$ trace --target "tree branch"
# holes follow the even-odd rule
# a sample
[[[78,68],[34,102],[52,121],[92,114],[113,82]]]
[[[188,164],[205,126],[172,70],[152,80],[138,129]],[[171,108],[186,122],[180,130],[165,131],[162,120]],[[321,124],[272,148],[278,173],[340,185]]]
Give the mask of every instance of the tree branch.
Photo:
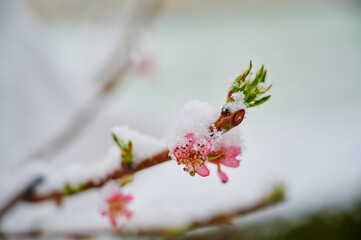
[[[95,188],[100,188],[109,181],[118,179],[126,175],[140,171],[146,168],[148,168],[164,162],[170,160],[169,154],[168,150],[164,150],[150,158],[144,160],[136,166],[123,166],[109,174],[99,181],[96,182],[92,180],[87,181],[75,194]],[[27,196],[24,200],[29,202],[36,203],[45,201],[50,200],[54,200],[59,203],[62,199],[62,198],[66,196],[71,196],[66,194],[64,190],[58,190],[47,194],[41,195],[33,195]]]
[[[54,200],[58,203],[62,202],[63,197],[74,195],[94,188],[100,188],[109,181],[118,179],[126,175],[140,171],[147,168],[152,167],[159,164],[167,161],[171,159],[169,156],[169,150],[165,150],[149,158],[145,159],[135,166],[122,166],[106,176],[101,180],[96,182],[92,180],[90,180],[82,184],[81,188],[71,195],[67,195],[64,190],[57,190],[44,195],[39,194],[35,194],[26,196],[24,200],[29,202],[36,203],[45,201],[50,200]],[[221,115],[217,121],[209,128],[212,130],[216,129],[219,131],[227,131],[234,127],[238,126],[242,121],[244,117],[245,110],[241,109],[227,116]],[[231,126],[231,128],[222,128],[225,126]]]
[[[183,235],[193,230],[206,227],[232,224],[232,221],[236,218],[247,215],[278,204],[284,201],[285,197],[283,186],[279,185],[272,188],[271,191],[267,194],[248,206],[236,208],[236,209],[226,212],[222,212],[201,220],[192,221],[184,226],[179,227],[147,228],[142,228],[131,230],[122,229],[112,230],[108,229],[98,230],[93,230],[77,232],[44,232],[37,230],[22,232],[4,232],[0,233],[0,236],[11,237],[34,237],[45,236],[50,238],[65,237],[78,239],[81,238],[88,238],[102,235],[103,234],[111,234],[117,236],[148,236],[152,235],[161,236],[178,236]]]

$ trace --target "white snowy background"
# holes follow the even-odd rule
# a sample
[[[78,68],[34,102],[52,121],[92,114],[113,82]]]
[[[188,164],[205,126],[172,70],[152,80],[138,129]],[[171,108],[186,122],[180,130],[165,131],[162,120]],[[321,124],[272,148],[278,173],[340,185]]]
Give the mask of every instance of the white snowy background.
[[[240,168],[234,169],[224,168],[230,179],[227,184],[221,184],[213,167],[209,178],[191,177],[172,161],[137,173],[133,183],[123,190],[136,198],[130,206],[135,216],[129,223],[129,227],[173,226],[223,210],[245,205],[263,195],[275,183],[282,182],[286,185],[287,201],[281,205],[245,218],[239,222],[270,216],[291,217],[329,206],[346,207],[361,196],[361,3],[356,1],[221,1],[184,1],[175,1],[165,4],[145,33],[153,45],[160,72],[152,81],[134,72],[127,74],[112,94],[110,100],[81,136],[57,157],[38,163],[26,161],[26,156],[61,130],[77,110],[91,97],[99,83],[96,76],[119,43],[125,13],[121,11],[130,1],[102,1],[102,5],[95,1],[17,1],[0,0],[0,203],[4,204],[12,193],[39,171],[44,171],[48,174],[77,165],[79,170],[102,160],[113,145],[109,130],[116,125],[126,125],[142,133],[164,139],[170,134],[178,110],[191,99],[198,99],[218,106],[224,102],[230,81],[252,59],[256,69],[264,63],[268,72],[268,82],[273,84],[271,100],[258,108],[251,108],[242,125],[246,147]],[[40,228],[48,230],[71,231],[110,228],[108,220],[100,216],[98,190],[92,190],[66,200],[60,209],[51,202],[34,205],[22,203],[2,220],[2,229],[13,230]]]

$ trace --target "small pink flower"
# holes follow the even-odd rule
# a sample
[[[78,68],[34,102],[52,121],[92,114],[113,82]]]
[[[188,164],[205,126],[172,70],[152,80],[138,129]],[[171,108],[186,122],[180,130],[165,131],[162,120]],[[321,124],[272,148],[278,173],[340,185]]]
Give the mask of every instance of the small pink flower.
[[[134,199],[132,195],[123,194],[119,191],[113,191],[110,196],[106,200],[107,205],[106,210],[102,212],[103,217],[104,216],[108,216],[112,226],[117,228],[117,219],[121,216],[125,216],[125,218],[130,219],[132,216],[132,212],[127,208],[127,204]]]
[[[235,168],[239,166],[241,161],[236,158],[241,152],[241,148],[236,146],[230,146],[228,147],[223,147],[219,150],[221,151],[213,152],[209,155],[211,156],[215,156],[210,162],[214,164],[217,164],[218,168],[218,174],[223,183],[229,182],[228,181],[228,177],[221,169],[220,165],[223,165],[228,167]]]
[[[207,139],[197,139],[193,133],[188,133],[184,138],[181,144],[176,146],[173,150],[174,155],[179,166],[181,164],[185,165],[184,170],[185,171],[190,173],[193,177],[196,173],[203,177],[209,176],[210,172],[205,164],[208,159],[207,155],[211,151],[212,145],[211,140]]]

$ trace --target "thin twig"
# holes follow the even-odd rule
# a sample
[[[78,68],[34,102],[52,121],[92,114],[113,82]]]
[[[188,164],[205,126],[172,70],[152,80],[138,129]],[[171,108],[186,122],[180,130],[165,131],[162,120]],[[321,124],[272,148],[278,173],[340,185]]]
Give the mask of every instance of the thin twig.
[[[131,5],[134,9],[128,10],[134,13],[128,16],[129,19],[124,19],[125,23],[123,27],[123,32],[119,41],[123,45],[119,45],[117,49],[115,49],[109,61],[99,73],[98,79],[95,81],[103,83],[102,85],[89,101],[77,110],[75,114],[64,128],[56,135],[31,153],[27,158],[29,160],[48,160],[60,153],[76,139],[100,112],[104,107],[109,97],[111,90],[122,80],[130,65],[129,54],[130,50],[132,47],[132,42],[136,36],[134,23],[143,22],[149,24],[160,8],[162,1],[156,0],[149,4],[147,8],[143,7],[140,3]]]
[[[231,224],[234,219],[243,216],[265,209],[278,204],[285,200],[285,196],[284,191],[282,186],[275,186],[270,192],[258,200],[248,206],[238,208],[225,212],[218,213],[203,219],[191,222],[183,226],[154,228],[141,228],[129,230],[125,229],[115,229],[117,230],[110,229],[94,230],[74,232],[45,232],[38,230],[19,232],[4,232],[0,233],[0,236],[9,237],[31,237],[35,238],[41,236],[51,238],[63,237],[74,238],[82,238],[93,237],[108,234],[119,236],[148,236],[152,235],[161,236],[178,236],[183,235],[193,230],[206,227],[223,225],[224,224]]]
[[[92,98],[84,105],[78,110],[71,120],[58,135],[54,136],[51,140],[48,141],[31,154],[29,155],[28,159],[49,159],[54,157],[72,143],[83,131],[91,122],[95,116],[99,114],[105,103],[111,90],[122,77],[126,72],[129,65],[127,61],[127,63],[121,66],[117,74],[112,78],[104,83],[104,84]]]

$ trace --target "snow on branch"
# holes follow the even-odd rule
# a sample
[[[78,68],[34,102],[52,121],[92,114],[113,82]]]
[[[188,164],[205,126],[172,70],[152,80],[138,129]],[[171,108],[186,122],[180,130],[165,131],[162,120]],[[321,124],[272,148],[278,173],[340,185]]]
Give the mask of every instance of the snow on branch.
[[[109,181],[121,178],[172,159],[185,166],[184,170],[192,175],[209,176],[209,171],[205,164],[210,163],[218,165],[218,174],[223,183],[228,182],[228,177],[221,169],[221,165],[229,167],[239,167],[239,158],[242,152],[242,141],[238,131],[227,132],[237,126],[243,121],[246,108],[262,104],[269,99],[260,101],[260,95],[264,94],[270,87],[264,88],[259,86],[265,83],[266,71],[262,66],[253,81],[245,79],[249,75],[252,65],[252,61],[249,68],[235,79],[228,93],[227,102],[221,109],[198,101],[190,101],[180,112],[174,135],[168,142],[168,151],[165,142],[142,134],[125,127],[116,127],[112,129],[112,136],[117,146],[113,146],[106,157],[101,161],[88,167],[86,172],[79,170],[76,175],[73,168],[65,184],[61,181],[56,183],[56,179],[64,179],[65,172],[58,172],[58,176],[53,176],[46,180],[52,184],[38,187],[36,193],[26,196],[25,200],[34,203],[49,200],[54,200],[60,204],[63,197],[74,195],[87,190],[101,187]]]
[[[47,176],[47,182],[38,188],[36,194],[28,196],[25,200],[34,203],[49,200],[54,200],[60,204],[63,197],[70,196],[95,188],[99,188],[109,181],[116,180],[141,170],[169,160],[168,151],[164,150],[166,146],[165,142],[143,134],[125,127],[116,127],[112,129],[112,134],[127,142],[131,139],[134,147],[132,147],[132,157],[131,164],[122,164],[121,158],[123,151],[117,146],[112,146],[107,155],[104,159],[84,168],[83,166],[74,166],[70,169],[66,169],[63,171],[58,171],[55,176],[54,174]],[[66,179],[64,185],[64,178]]]

